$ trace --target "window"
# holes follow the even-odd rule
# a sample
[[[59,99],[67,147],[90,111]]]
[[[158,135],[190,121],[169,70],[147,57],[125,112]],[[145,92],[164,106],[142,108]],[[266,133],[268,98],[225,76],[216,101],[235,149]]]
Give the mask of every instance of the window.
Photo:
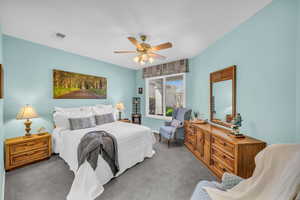
[[[185,74],[177,74],[175,75],[170,75],[150,78],[146,79],[146,117],[150,117],[163,119],[172,117],[174,107],[185,107]]]

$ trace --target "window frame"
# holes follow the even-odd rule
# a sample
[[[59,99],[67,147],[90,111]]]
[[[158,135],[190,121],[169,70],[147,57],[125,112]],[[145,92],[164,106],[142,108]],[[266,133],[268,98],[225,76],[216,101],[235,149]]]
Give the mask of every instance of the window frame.
[[[176,76],[183,76],[183,91],[184,89],[183,96],[183,106],[186,107],[186,73],[176,73],[178,74],[174,74],[168,75],[158,76],[147,78],[145,80],[145,107],[145,116],[149,118],[159,119],[164,120],[172,120],[172,117],[167,117],[166,114],[166,78]],[[153,80],[157,80],[155,79],[163,79],[163,116],[149,114],[149,92],[148,94],[149,88],[149,81]]]

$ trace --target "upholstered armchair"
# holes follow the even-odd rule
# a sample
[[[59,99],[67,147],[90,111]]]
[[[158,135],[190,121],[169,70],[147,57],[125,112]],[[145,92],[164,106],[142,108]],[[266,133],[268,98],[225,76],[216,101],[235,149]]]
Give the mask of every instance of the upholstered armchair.
[[[168,147],[170,147],[170,141],[173,140],[180,139],[184,139],[184,121],[186,120],[190,120],[192,110],[184,108],[175,108],[172,115],[172,121],[167,122],[166,121],[164,126],[160,127],[159,134],[160,132],[160,142],[162,137],[163,138],[168,140]]]
[[[196,187],[192,196],[190,200],[211,200],[211,199],[208,194],[205,190],[204,187],[210,187],[225,191],[231,189],[238,184],[244,179],[233,174],[228,173],[224,173],[222,178],[222,182],[220,183],[212,181],[213,182],[205,181],[200,181]]]

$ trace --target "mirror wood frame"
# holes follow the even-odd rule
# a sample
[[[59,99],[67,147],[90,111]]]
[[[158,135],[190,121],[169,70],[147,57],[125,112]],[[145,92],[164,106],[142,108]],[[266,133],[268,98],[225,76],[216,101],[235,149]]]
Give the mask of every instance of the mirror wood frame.
[[[229,123],[219,120],[214,119],[213,116],[213,84],[219,82],[228,80],[232,80],[232,111],[233,119],[236,115],[236,70],[236,66],[234,65],[221,70],[216,71],[210,74],[210,121],[216,124],[218,124],[229,128],[233,125],[230,123]]]

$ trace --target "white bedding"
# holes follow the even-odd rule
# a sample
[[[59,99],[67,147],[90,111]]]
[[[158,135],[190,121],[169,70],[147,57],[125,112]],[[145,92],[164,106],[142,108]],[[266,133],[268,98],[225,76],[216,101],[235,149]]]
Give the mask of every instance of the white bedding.
[[[82,137],[88,132],[96,130],[104,130],[114,135],[117,141],[118,147],[118,153],[120,172],[115,176],[120,176],[124,171],[138,163],[143,161],[146,157],[150,158],[154,155],[153,146],[155,142],[155,138],[150,128],[143,126],[127,123],[117,121],[115,122],[106,124],[92,128],[71,131],[67,130],[55,129],[53,133],[54,143],[54,152],[60,154],[60,157],[64,159],[74,173],[75,174],[75,178],[67,198],[69,200],[93,200],[104,191],[103,186],[105,184],[114,177],[108,164],[107,164],[100,155],[98,161],[98,166],[95,171],[90,166],[88,162],[86,162],[77,170],[78,166],[77,157],[77,147]]]

